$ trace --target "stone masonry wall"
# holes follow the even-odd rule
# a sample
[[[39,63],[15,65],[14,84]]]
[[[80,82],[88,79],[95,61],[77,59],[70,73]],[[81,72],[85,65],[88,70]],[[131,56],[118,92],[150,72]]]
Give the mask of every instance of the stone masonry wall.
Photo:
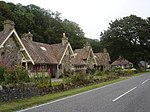
[[[20,51],[20,47],[17,43],[13,34],[7,41],[4,45],[4,46],[0,51],[1,60],[6,61],[5,64],[9,65],[10,66],[18,65],[19,64],[20,65],[21,64],[21,60],[22,56]]]
[[[0,102],[5,102],[17,99],[27,98],[39,95],[38,89],[35,85],[30,83],[31,84],[22,84],[10,85],[0,86]]]
[[[110,77],[99,79],[95,79],[91,80],[87,81],[89,80],[82,82],[84,81],[79,81],[75,83],[62,84],[55,86],[42,87],[38,87],[34,84],[32,83],[20,84],[10,85],[0,86],[0,103],[7,102],[13,100],[27,98],[35,96],[37,96],[49,94],[60,92],[65,90],[74,89],[72,88],[77,88],[93,84],[104,82],[109,80],[113,80],[118,78],[118,76],[108,76]]]

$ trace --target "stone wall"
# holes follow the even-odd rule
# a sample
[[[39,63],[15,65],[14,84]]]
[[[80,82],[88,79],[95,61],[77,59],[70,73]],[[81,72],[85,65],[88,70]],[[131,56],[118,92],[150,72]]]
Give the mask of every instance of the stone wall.
[[[37,96],[49,94],[60,92],[65,90],[74,89],[72,88],[77,88],[93,84],[104,82],[109,80],[113,80],[119,78],[116,76],[110,76],[106,78],[98,79],[89,80],[82,82],[84,81],[79,81],[75,83],[62,84],[55,86],[42,87],[38,87],[34,84],[32,83],[24,84],[20,84],[10,85],[0,86],[0,103],[5,102],[7,102],[13,100],[27,98],[35,96]]]
[[[39,95],[39,91],[37,87],[33,84],[29,83],[31,84],[22,84],[10,85],[0,86],[0,102],[5,102],[17,99],[27,98]]]
[[[12,36],[5,42],[7,43],[5,43],[3,48],[1,48],[0,53],[1,60],[6,61],[5,64],[9,65],[10,66],[18,65],[19,64],[20,65],[21,64],[21,60],[22,56],[20,51],[20,47],[18,43],[17,45],[17,41],[15,39],[14,35],[10,35]]]
[[[72,64],[72,57],[73,59],[72,55],[71,50],[68,46],[68,48],[66,52],[62,61],[61,68],[61,73],[65,75],[67,75],[66,72],[71,72],[73,67]]]

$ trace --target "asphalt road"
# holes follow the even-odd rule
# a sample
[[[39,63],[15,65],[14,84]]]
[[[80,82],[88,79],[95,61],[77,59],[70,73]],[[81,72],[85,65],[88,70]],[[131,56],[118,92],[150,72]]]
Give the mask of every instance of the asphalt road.
[[[150,112],[150,74],[145,74],[140,76],[131,78],[127,80],[126,80],[113,84],[99,88],[86,92],[69,97],[68,97],[50,102],[34,107],[19,111],[17,112]]]

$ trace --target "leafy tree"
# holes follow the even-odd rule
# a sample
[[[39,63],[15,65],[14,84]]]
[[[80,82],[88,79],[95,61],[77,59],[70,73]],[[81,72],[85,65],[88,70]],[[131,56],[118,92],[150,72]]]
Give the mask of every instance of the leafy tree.
[[[102,47],[103,47],[107,48],[111,55],[112,59],[113,60],[114,60],[120,56],[120,55],[134,63],[135,66],[137,66],[138,62],[146,58],[148,59],[150,53],[148,49],[148,41],[150,38],[148,34],[150,30],[148,29],[149,25],[147,21],[143,19],[134,15],[130,15],[121,19],[116,19],[115,21],[111,21],[110,26],[107,30],[102,33],[101,34],[101,40],[100,42]]]
[[[96,39],[88,39],[88,41],[91,45],[94,53],[95,51],[95,53],[102,52],[103,51],[102,47],[100,45],[100,41]]]
[[[3,21],[7,19],[12,19],[13,21],[14,16],[11,10],[10,9],[9,4],[5,3],[4,1],[0,1],[0,30],[3,30]]]
[[[13,20],[14,21],[16,25],[15,27],[20,37],[23,33],[31,32],[33,35],[33,40],[39,42],[41,42],[49,44],[53,44],[61,42],[62,35],[64,32],[69,39],[69,40],[72,45],[73,49],[80,48],[82,47],[85,41],[84,33],[77,23],[67,20],[68,19],[62,20],[61,15],[61,13],[57,12],[53,12],[50,10],[46,10],[37,6],[32,4],[27,6],[24,6],[20,4],[6,3],[2,1],[0,1],[0,11],[1,9],[0,16],[0,28],[3,28],[3,21],[7,19]]]
[[[69,37],[69,40],[74,50],[75,49],[82,48],[84,44],[86,39],[85,39],[83,30],[81,29],[77,23],[70,21],[66,19],[63,21],[64,30],[66,33],[67,37]]]

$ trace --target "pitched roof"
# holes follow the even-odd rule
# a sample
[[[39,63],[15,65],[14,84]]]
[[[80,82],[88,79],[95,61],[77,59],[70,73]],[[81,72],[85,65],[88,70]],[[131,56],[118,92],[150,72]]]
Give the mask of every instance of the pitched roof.
[[[40,64],[40,63],[55,64],[59,64],[60,61],[66,48],[67,44],[66,45],[62,45],[62,43],[57,44],[53,44],[51,45],[38,42],[35,42],[30,40],[26,38],[23,38],[22,40],[27,50],[32,58],[34,62]]]
[[[87,60],[90,50],[89,51],[85,49],[87,48],[81,48],[83,49],[77,49],[73,52],[75,53],[75,57],[73,61],[74,64],[77,65],[82,65],[86,64],[85,61]]]
[[[104,66],[106,62],[106,61],[110,61],[110,58],[109,53],[95,53],[97,64],[97,65]]]
[[[111,65],[115,66],[120,65],[131,65],[132,63],[126,59],[125,59],[121,57],[118,58],[118,59],[114,61]]]
[[[19,44],[21,49],[24,49],[23,53],[24,52],[26,55],[28,59],[29,57],[29,61],[30,61],[34,64],[31,57],[28,55],[28,53],[25,48],[22,42],[17,33],[15,29],[6,29],[8,30],[1,31],[0,34],[0,47],[4,46],[2,45],[6,43],[5,42],[9,39],[12,34],[14,34],[16,39],[17,39],[17,41]]]

